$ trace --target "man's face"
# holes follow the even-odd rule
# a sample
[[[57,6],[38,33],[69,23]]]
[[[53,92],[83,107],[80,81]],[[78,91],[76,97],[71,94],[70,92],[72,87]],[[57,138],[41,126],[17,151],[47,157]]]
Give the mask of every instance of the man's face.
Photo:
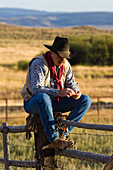
[[[60,56],[55,53],[51,51],[50,54],[51,54],[51,58],[52,58],[55,66],[59,66],[63,64],[61,63],[65,63],[65,58],[60,57]]]

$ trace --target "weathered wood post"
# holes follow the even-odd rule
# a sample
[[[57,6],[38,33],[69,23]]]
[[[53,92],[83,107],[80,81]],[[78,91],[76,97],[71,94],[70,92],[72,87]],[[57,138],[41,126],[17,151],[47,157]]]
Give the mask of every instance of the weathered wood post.
[[[47,138],[44,131],[43,126],[41,122],[39,116],[38,118],[38,123],[37,132],[34,132],[35,144],[36,153],[36,157],[37,163],[36,170],[41,170],[41,167],[43,167],[43,170],[46,169],[44,170],[48,170],[48,169],[50,170],[50,168],[51,166],[51,170],[55,170],[54,169],[55,164],[54,162],[55,150],[53,148],[49,148],[48,144],[50,144],[50,143]]]
[[[7,123],[8,117],[8,99],[6,97],[5,102],[6,106],[5,113],[5,120]]]
[[[34,131],[35,142],[36,156],[37,163],[36,170],[41,170],[41,168],[44,163],[43,157],[42,154],[43,140],[43,134],[41,130],[36,133]]]
[[[106,164],[103,170],[112,170],[113,168],[113,155],[112,155],[109,160]]]
[[[99,117],[100,115],[100,99],[101,98],[97,97],[97,111]]]
[[[8,132],[7,123],[3,123],[2,125],[3,129],[3,144],[4,156],[5,170],[9,170],[9,151],[8,138]]]

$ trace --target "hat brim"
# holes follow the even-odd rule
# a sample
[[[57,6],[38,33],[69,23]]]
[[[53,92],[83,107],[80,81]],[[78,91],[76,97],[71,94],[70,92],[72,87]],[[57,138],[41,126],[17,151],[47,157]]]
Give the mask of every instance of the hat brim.
[[[70,59],[70,51],[57,51],[57,49],[56,49],[52,46],[46,45],[44,44],[45,47],[57,54],[61,57],[64,58]]]

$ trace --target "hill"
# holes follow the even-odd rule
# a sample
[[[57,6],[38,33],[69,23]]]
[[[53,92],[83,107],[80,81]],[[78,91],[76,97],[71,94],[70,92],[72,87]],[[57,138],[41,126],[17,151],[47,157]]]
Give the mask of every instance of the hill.
[[[92,25],[98,26],[103,25],[101,26],[111,25],[109,26],[113,25],[113,12],[72,12],[74,13],[68,12],[51,12],[35,10],[30,10],[14,8],[0,8],[0,22],[2,22],[8,24],[24,26],[37,27],[69,27],[83,25]]]
[[[80,37],[78,36],[86,37],[103,36],[112,36],[113,34],[113,30],[102,30],[89,26],[81,26],[69,28],[39,28],[29,27],[17,26],[5,24],[0,23],[0,37],[3,42],[4,42],[4,40],[10,39],[10,41],[13,40],[19,41],[20,39],[25,41],[30,40],[52,40],[56,37],[54,36],[62,36],[66,37],[75,36]]]

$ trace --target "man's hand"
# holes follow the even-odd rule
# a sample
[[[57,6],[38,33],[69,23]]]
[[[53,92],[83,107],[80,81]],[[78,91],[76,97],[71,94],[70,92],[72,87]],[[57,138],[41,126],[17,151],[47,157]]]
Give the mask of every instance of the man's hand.
[[[66,89],[59,90],[58,95],[60,97],[69,97],[75,95],[75,94],[74,90],[73,90],[69,88],[64,88]]]
[[[58,95],[60,97],[71,97],[71,96],[75,98],[76,99],[80,98],[81,94],[82,93],[77,90],[73,90],[69,88],[64,88],[66,89],[59,90]]]
[[[78,90],[74,90],[75,94],[76,95],[71,96],[75,99],[79,99],[81,95],[81,92]]]

